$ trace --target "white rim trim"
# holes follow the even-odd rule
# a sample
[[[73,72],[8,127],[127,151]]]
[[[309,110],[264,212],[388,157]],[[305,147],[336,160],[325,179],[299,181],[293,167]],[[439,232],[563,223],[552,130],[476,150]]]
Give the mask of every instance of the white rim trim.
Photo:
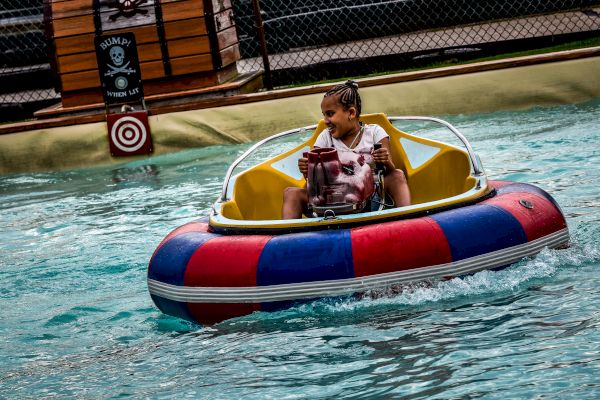
[[[396,284],[412,282],[439,277],[452,277],[470,274],[483,270],[495,268],[511,264],[529,256],[537,255],[544,247],[555,248],[567,244],[569,240],[568,228],[564,229],[534,241],[484,254],[455,262],[431,266],[355,278],[253,287],[186,287],[163,283],[152,279],[148,279],[148,289],[151,294],[164,298],[180,302],[193,303],[255,303],[303,299],[343,295],[390,286]]]

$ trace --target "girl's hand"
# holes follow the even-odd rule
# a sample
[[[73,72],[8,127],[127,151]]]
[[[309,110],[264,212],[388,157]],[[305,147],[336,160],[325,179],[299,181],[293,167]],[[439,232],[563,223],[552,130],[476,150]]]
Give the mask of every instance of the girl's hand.
[[[301,173],[303,174],[304,178],[306,178],[308,173],[308,158],[303,157],[298,160],[298,167]]]
[[[385,147],[381,147],[380,149],[375,150],[372,152],[373,158],[376,163],[380,163],[385,165],[388,164],[389,160],[389,152]]]
[[[382,145],[379,149],[372,151],[374,162],[383,164],[385,167],[387,173],[391,172],[396,168],[392,160],[391,155],[390,149],[389,138],[385,138],[378,142]]]

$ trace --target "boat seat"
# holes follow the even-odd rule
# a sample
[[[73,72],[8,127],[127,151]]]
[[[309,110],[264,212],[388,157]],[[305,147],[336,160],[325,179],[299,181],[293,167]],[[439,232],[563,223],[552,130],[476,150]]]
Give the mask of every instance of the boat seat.
[[[361,121],[367,124],[378,124],[389,134],[392,158],[396,167],[404,171],[411,191],[412,204],[425,203],[458,195],[474,187],[476,181],[471,175],[471,167],[468,153],[464,150],[448,144],[411,135],[401,131],[391,124],[385,114],[369,114],[361,116]],[[223,203],[221,211],[224,217],[237,220],[268,220],[281,219],[281,212],[283,201],[283,192],[288,187],[305,187],[305,181],[297,169],[297,160],[301,154],[311,148],[321,131],[327,127],[322,119],[312,136],[304,143],[280,155],[244,171],[235,177],[231,198]]]

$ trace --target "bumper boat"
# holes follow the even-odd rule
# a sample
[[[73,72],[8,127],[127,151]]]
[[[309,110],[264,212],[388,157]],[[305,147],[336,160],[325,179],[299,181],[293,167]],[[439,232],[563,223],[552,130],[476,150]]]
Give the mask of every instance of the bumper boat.
[[[531,184],[488,180],[478,159],[466,138],[454,127],[441,119],[425,117],[387,117],[382,113],[361,116],[364,123],[378,123],[390,136],[390,145],[395,165],[404,171],[411,189],[412,206],[340,215],[330,210],[324,214],[290,220],[281,220],[283,192],[286,187],[303,187],[306,181],[297,168],[297,160],[308,151],[325,126],[323,120],[317,125],[284,132],[258,142],[233,163],[225,176],[222,192],[213,206],[209,216],[187,223],[168,234],[152,255],[148,270],[148,288],[154,303],[164,313],[200,323],[209,324],[258,311],[271,311],[288,307],[296,302],[325,297],[358,294],[423,280],[442,279],[470,274],[487,269],[498,269],[539,253],[544,248],[559,248],[568,246],[569,235],[565,219],[558,205],[548,193]],[[395,124],[430,122],[453,133],[460,146],[400,131]],[[282,153],[263,161],[252,162],[274,153]]]

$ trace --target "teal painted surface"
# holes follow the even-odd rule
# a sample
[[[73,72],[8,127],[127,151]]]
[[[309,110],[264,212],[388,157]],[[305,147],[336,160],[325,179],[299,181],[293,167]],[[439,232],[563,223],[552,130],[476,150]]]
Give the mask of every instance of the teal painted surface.
[[[210,147],[129,163],[117,169],[97,168],[65,172],[0,176],[0,398],[197,398],[201,399],[328,398],[532,398],[591,399],[600,397],[600,195],[600,101],[585,104],[518,112],[448,117],[471,141],[491,178],[534,183],[552,194],[564,210],[572,236],[572,246],[566,250],[545,250],[538,256],[497,272],[484,272],[462,279],[407,287],[400,296],[313,302],[281,312],[257,313],[210,327],[194,325],[161,314],[152,304],[146,285],[146,266],[154,248],[171,229],[207,213],[218,194],[226,168],[248,145]]]

